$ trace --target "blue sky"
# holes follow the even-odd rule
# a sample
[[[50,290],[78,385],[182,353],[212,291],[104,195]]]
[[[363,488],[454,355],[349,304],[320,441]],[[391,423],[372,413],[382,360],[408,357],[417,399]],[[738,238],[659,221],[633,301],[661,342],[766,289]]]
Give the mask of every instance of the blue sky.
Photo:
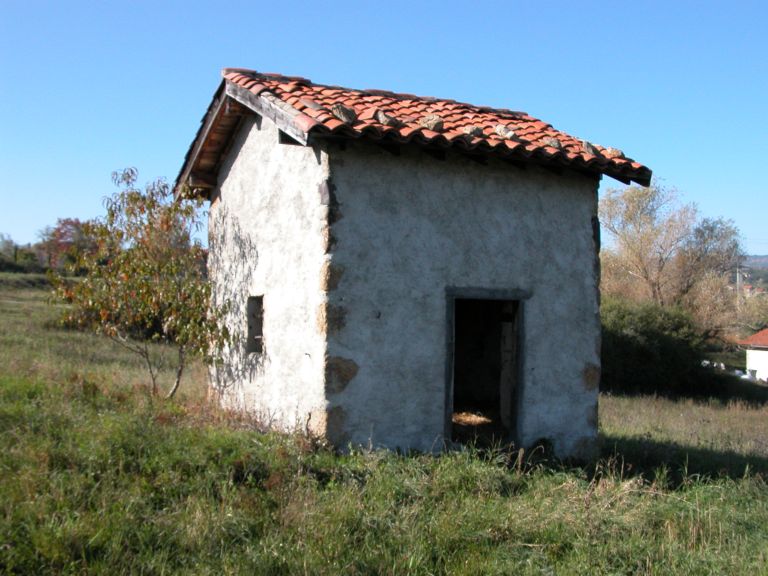
[[[173,181],[219,79],[221,67],[243,67],[306,77],[315,81],[361,88],[380,88],[523,110],[581,138],[617,148],[650,167],[663,184],[677,188],[685,201],[697,203],[703,216],[733,218],[750,253],[768,254],[766,185],[762,174],[768,144],[768,2],[429,2],[257,2],[104,2],[5,0],[0,6],[0,230],[18,242],[35,241],[37,231],[61,217],[91,218],[102,213],[102,197],[112,192],[110,172],[121,167],[136,166],[143,181],[162,176]],[[602,188],[621,184],[606,178]]]

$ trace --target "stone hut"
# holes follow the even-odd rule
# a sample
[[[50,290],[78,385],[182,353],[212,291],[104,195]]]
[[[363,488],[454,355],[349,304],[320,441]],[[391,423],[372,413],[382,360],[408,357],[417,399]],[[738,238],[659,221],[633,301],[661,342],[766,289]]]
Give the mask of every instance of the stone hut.
[[[235,339],[222,353],[225,361],[211,371],[211,383],[225,406],[250,412],[275,428],[309,430],[341,447],[355,445],[436,451],[476,431],[490,430],[498,438],[526,446],[546,438],[559,456],[588,457],[595,449],[600,368],[598,184],[603,173],[625,183],[650,184],[651,171],[618,151],[574,138],[525,113],[379,90],[361,90],[317,84],[306,79],[224,68],[221,81],[176,180],[177,194],[186,188],[209,199],[210,272],[216,304],[229,303],[228,324]]]

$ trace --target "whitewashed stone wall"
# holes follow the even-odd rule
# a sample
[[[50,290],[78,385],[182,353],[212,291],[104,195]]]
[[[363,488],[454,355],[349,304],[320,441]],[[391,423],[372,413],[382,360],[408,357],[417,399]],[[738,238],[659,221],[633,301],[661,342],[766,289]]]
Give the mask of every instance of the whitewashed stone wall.
[[[226,350],[226,363],[212,371],[212,381],[226,406],[247,410],[284,429],[308,427],[336,442],[432,451],[445,446],[448,365],[446,288],[471,288],[525,291],[531,295],[523,304],[523,361],[517,436],[524,446],[544,438],[551,440],[558,455],[590,456],[596,445],[599,358],[598,271],[593,230],[598,179],[569,172],[557,174],[531,166],[524,170],[492,159],[484,166],[452,153],[442,162],[415,148],[396,156],[363,142],[327,149],[278,144],[277,128],[267,118],[244,125],[219,174],[219,188],[210,213],[211,271],[217,303],[230,302],[229,327],[242,339],[246,332],[246,297],[264,295],[265,354],[245,356],[242,342]]]
[[[420,151],[395,156],[363,143],[330,153],[330,166],[339,216],[331,228],[335,242],[331,262],[341,273],[337,288],[329,293],[329,305],[343,320],[328,335],[328,356],[354,363],[354,377],[339,390],[328,395],[336,441],[426,450],[442,448],[446,423],[447,349],[446,287],[519,290],[532,294],[523,304],[523,363],[517,436],[524,446],[546,437],[559,455],[590,456],[596,445],[600,334],[594,230],[598,179],[570,173],[559,175],[533,167],[523,170],[493,160],[484,166],[455,154],[441,162]]]
[[[317,310],[324,298],[319,285],[323,259],[322,236],[327,218],[327,207],[322,207],[318,186],[328,178],[327,156],[310,148],[278,143],[278,129],[268,118],[257,120],[251,118],[240,131],[219,173],[218,197],[214,197],[209,214],[210,266],[216,304],[231,303],[228,324],[236,339],[225,353],[225,363],[210,372],[212,385],[220,393],[224,406],[250,411],[275,427],[285,429],[304,428],[311,414],[310,428],[317,425],[324,415],[325,401],[322,387],[325,347],[324,335],[317,330]],[[248,296],[260,296],[264,298],[264,353],[245,355],[245,339],[247,327],[246,304]]]

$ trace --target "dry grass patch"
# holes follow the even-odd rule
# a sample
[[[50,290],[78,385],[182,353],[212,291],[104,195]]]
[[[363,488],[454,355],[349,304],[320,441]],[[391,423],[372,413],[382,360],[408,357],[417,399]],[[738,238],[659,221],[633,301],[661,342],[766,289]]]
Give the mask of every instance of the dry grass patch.
[[[738,400],[724,402],[714,399],[705,400],[683,399],[675,400],[654,396],[627,397],[602,395],[600,399],[600,429],[607,435],[613,437],[642,438],[656,442],[671,442],[696,448],[704,448],[719,452],[730,452],[741,455],[768,458],[768,405],[759,406]]]

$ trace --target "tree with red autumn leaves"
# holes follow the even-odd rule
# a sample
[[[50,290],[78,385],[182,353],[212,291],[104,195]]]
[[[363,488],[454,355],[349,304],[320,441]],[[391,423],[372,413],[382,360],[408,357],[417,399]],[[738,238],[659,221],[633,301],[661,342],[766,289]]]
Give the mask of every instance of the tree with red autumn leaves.
[[[82,224],[82,232],[93,241],[82,250],[78,250],[69,265],[69,270],[79,270],[83,277],[73,281],[56,272],[53,277],[56,294],[72,304],[66,314],[65,323],[85,329],[92,329],[113,339],[141,356],[149,371],[152,395],[158,395],[158,368],[150,353],[150,342],[160,342],[175,346],[178,353],[175,382],[166,397],[172,397],[178,389],[188,355],[197,353],[210,361],[214,345],[228,337],[219,320],[222,312],[210,308],[210,290],[205,271],[205,248],[193,237],[200,224],[201,199],[175,199],[168,183],[161,179],[148,183],[143,189],[136,186],[138,174],[134,168],[113,173],[113,180],[119,190],[105,201],[106,213],[104,217]],[[66,231],[75,227],[61,227]]]
[[[41,258],[42,263],[47,269],[61,270],[67,267],[71,269],[73,264],[77,261],[82,252],[92,249],[95,241],[88,233],[86,223],[76,218],[59,218],[54,226],[48,226],[39,232],[40,242],[35,246]]]

